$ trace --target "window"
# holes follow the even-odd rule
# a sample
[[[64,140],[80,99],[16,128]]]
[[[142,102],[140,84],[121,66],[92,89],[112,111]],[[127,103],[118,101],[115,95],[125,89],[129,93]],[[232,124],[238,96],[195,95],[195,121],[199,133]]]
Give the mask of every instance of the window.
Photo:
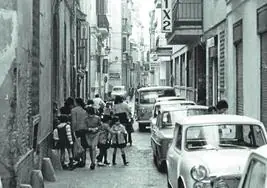
[[[182,126],[180,125],[178,125],[177,137],[176,142],[176,149],[177,147],[180,151],[181,150],[182,140]]]
[[[123,48],[122,47],[123,52],[126,52],[127,51],[126,46],[127,42],[126,41],[126,37],[123,37],[122,43],[123,42],[122,46]]]
[[[253,159],[250,163],[248,170],[247,175],[244,182],[243,188],[251,188],[262,187],[266,187],[266,168],[265,164],[261,162],[256,159]]]
[[[266,139],[264,136],[263,131],[261,127],[257,125],[241,124],[227,124],[229,125],[222,124],[217,125],[193,126],[188,128],[186,132],[186,137],[185,141],[187,150],[202,149],[241,149],[254,148],[254,149],[263,145],[266,143]]]

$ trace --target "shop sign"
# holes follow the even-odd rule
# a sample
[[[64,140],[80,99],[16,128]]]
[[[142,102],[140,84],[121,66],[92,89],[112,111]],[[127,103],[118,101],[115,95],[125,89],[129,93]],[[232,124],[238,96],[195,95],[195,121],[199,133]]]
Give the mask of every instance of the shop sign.
[[[168,33],[172,32],[172,26],[173,28],[172,23],[173,23],[172,20],[172,6],[171,1],[173,0],[162,0],[161,18],[161,23],[162,27],[161,29],[162,33]]]
[[[109,79],[120,79],[120,73],[109,73]]]

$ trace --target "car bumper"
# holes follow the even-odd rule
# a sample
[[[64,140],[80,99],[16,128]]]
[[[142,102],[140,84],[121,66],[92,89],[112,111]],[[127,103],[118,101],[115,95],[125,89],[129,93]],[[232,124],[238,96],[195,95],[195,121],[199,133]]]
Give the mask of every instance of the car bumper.
[[[226,188],[224,187],[231,188],[237,188],[239,184],[241,177],[241,175],[227,175],[227,176],[209,177],[206,179],[199,181],[193,181],[191,178],[191,181],[186,181],[186,187],[199,188],[211,188],[216,187],[220,188],[221,187]]]

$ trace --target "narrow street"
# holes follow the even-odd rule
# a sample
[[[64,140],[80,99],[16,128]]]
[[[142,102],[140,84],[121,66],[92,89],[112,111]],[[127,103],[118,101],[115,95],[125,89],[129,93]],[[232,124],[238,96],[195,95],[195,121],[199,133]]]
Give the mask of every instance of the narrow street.
[[[87,163],[85,168],[78,168],[73,171],[56,171],[57,181],[55,182],[45,182],[45,188],[107,188],[161,188],[166,187],[166,175],[158,172],[153,162],[152,151],[150,145],[150,131],[143,132],[139,132],[138,128],[137,123],[134,124],[135,132],[132,134],[133,138],[133,147],[127,146],[126,151],[127,159],[129,162],[129,166],[123,166],[119,150],[117,153],[117,166],[96,167],[93,171],[89,169],[90,161],[89,157],[89,153],[87,153]],[[112,149],[109,149],[109,161],[111,161],[112,155]]]
[[[153,163],[151,150],[150,145],[150,132],[139,132],[137,127],[135,123],[135,131],[133,135],[134,142],[132,147],[127,146],[126,153],[127,151],[127,158],[129,162],[129,166],[123,166],[119,151],[117,154],[117,166],[98,167],[93,171],[89,169],[90,159],[87,160],[87,164],[85,168],[78,168],[73,171],[60,171],[56,172],[57,182],[46,182],[44,187],[48,188],[108,188],[106,187],[113,188],[159,188],[166,187],[166,175],[159,173]],[[112,148],[109,151],[109,159],[111,162],[111,156]]]

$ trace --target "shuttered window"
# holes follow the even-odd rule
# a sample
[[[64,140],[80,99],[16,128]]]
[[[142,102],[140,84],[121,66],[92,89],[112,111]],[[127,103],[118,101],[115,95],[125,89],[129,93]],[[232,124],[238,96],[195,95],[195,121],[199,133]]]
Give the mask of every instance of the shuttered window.
[[[266,127],[267,123],[267,3],[265,6],[261,7],[258,11],[258,28],[257,28],[259,35],[260,33],[261,45],[261,120],[264,124]]]
[[[179,60],[179,56],[175,58],[175,74],[176,80],[175,84],[178,85],[180,84],[180,67]]]
[[[243,95],[243,53],[242,34],[242,21],[240,21],[235,24],[234,23],[233,32],[233,37],[236,50],[236,113],[240,115],[243,115],[244,111],[243,102],[244,98]]]
[[[36,0],[34,1],[33,2],[33,25],[32,54],[32,78],[31,89],[32,109],[32,114],[35,115],[39,114],[39,95],[40,69],[40,43],[40,36],[39,38],[40,32],[40,0]]]
[[[266,126],[267,124],[267,32],[261,35],[261,120]]]
[[[185,54],[183,54],[179,57],[181,58],[180,61],[180,86],[185,86]]]
[[[219,37],[220,43],[220,47],[219,50],[220,48],[219,56],[220,54],[219,70],[219,82],[220,90],[221,94],[223,94],[225,89],[225,31],[221,31]]]

